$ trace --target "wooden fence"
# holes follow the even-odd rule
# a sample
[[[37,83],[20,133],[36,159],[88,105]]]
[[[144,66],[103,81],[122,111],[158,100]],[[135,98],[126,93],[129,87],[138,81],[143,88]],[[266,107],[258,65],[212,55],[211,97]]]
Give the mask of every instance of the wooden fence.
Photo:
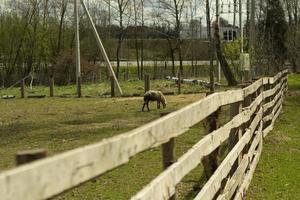
[[[237,110],[236,115],[232,117],[231,121],[203,138],[173,164],[164,171],[140,192],[134,196],[131,200],[150,199],[157,200],[170,198],[175,194],[176,186],[185,176],[200,164],[203,158],[211,153],[230,138],[233,131],[237,134],[238,140],[212,176],[194,199],[242,199],[249,185],[262,151],[263,139],[273,128],[274,123],[282,108],[283,96],[287,89],[287,77],[288,71],[283,71],[274,77],[260,79],[246,88],[242,89],[216,93],[141,127],[118,136],[104,140],[98,143],[76,149],[9,170],[0,174],[0,197],[4,200],[30,200],[51,198],[119,166],[128,162],[130,158],[141,152],[166,143],[172,139],[186,132],[189,128],[205,119],[223,106],[230,105]],[[226,184],[222,183],[226,180]]]

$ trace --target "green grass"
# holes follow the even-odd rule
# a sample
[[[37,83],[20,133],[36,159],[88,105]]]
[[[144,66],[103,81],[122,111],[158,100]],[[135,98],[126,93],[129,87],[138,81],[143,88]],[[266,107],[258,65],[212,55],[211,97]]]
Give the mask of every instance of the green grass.
[[[150,105],[151,112],[141,112],[141,107],[143,102],[141,97],[128,98],[84,98],[80,99],[74,98],[59,98],[32,99],[26,99],[0,100],[0,107],[1,111],[0,120],[0,171],[2,171],[13,168],[15,164],[14,156],[17,151],[40,148],[47,149],[49,156],[72,149],[97,142],[103,139],[117,135],[140,126],[158,118],[161,111],[156,109],[154,103]],[[140,190],[159,174],[162,172],[161,155],[160,148],[155,148],[135,156],[128,164],[122,166],[60,196],[56,199],[128,199]],[[176,157],[180,157],[198,141],[203,137],[204,132],[202,122],[191,129],[185,134],[176,139]],[[201,166],[189,174],[186,178],[178,187],[178,194],[181,199],[189,199],[193,194],[193,188],[198,185],[202,172]],[[203,98],[203,94],[192,94],[190,95],[183,95],[167,96],[168,104],[166,111],[174,111],[199,99]]]
[[[155,104],[151,104],[152,112],[141,112],[142,97],[124,98],[99,98],[109,91],[108,82],[95,85],[83,85],[83,94],[92,97],[79,99],[75,98],[75,86],[56,87],[56,98],[26,99],[0,100],[1,113],[0,118],[0,171],[13,168],[15,164],[14,157],[16,152],[22,150],[41,148],[47,149],[50,156],[72,149],[97,142],[103,139],[117,135],[140,126],[158,118],[161,111],[154,109]],[[139,191],[158,175],[162,172],[161,155],[160,148],[155,148],[139,154],[130,160],[128,164],[121,166],[58,197],[56,199],[73,199],[77,200],[104,199],[128,199]],[[177,187],[178,199],[190,200],[194,198],[203,182],[203,167],[201,165],[187,175]],[[186,133],[176,139],[176,157],[178,158],[188,151],[191,147],[201,139],[205,133],[203,123],[199,123],[193,127]],[[179,95],[167,96],[168,104],[167,111],[171,112],[202,98],[204,94],[193,94],[189,95]],[[132,94],[138,92],[143,93],[143,83],[138,81],[121,83],[125,93]],[[167,81],[152,81],[152,88],[163,90],[163,92],[176,92],[176,85]],[[183,85],[183,91],[190,92],[206,91],[199,86]],[[222,111],[221,124],[228,122],[228,107],[224,107]],[[47,94],[48,87],[35,87],[31,92]],[[15,88],[9,91],[0,91],[1,96],[7,93],[19,95],[19,89]],[[63,94],[71,94],[69,98],[58,98]]]
[[[110,83],[106,81],[98,84],[82,84],[82,92],[83,96],[90,97],[110,97]],[[144,93],[144,81],[121,81],[120,84],[124,94],[124,96],[142,96]],[[164,80],[151,80],[150,87],[152,89],[160,90],[164,93],[172,94],[177,94],[178,90],[177,85],[175,82]],[[76,89],[75,85],[65,86],[55,87],[54,92],[55,96],[72,97],[76,97]],[[208,90],[204,86],[192,84],[182,84],[182,93],[195,93],[204,92]],[[26,95],[31,95],[38,94],[49,95],[49,88],[44,86],[34,86],[31,90],[30,87],[26,87]],[[0,97],[7,95],[13,95],[17,97],[17,98],[21,96],[19,88],[13,88],[11,89],[0,89]]]
[[[268,136],[265,140],[264,143],[263,153],[253,179],[249,190],[247,199],[261,200],[264,199],[269,200],[280,199],[293,200],[300,199],[300,131],[300,75],[289,75],[289,91],[285,98],[283,110],[279,118],[276,123],[275,129]]]

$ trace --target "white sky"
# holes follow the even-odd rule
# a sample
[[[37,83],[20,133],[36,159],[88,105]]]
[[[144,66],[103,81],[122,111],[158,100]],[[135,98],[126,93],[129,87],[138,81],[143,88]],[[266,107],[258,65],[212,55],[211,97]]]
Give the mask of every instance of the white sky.
[[[221,17],[227,20],[232,24],[233,22],[233,0],[219,0],[220,6],[220,13],[223,9],[224,13],[222,14],[221,12],[220,15]],[[193,6],[192,4],[193,10],[193,18],[199,20],[200,17],[202,17],[203,23],[204,24],[206,23],[205,4],[205,0],[191,0],[193,1]],[[192,19],[191,18],[191,7],[190,3],[186,3],[186,11],[188,11],[188,13],[183,15],[182,17],[182,21],[185,22],[188,16],[188,20]],[[150,9],[149,7],[145,9],[145,17],[148,23],[150,23],[153,18],[151,15],[151,7]],[[215,12],[216,8],[215,4],[216,0],[210,0],[211,6],[211,14],[213,17],[213,21],[215,17]],[[243,4],[243,21],[245,21],[246,16],[245,12],[246,8],[246,0],[242,0]],[[9,0],[0,0],[0,7],[4,8],[3,7],[4,3]],[[107,5],[104,1],[106,0],[100,0],[101,1],[103,1],[103,7],[106,7]],[[238,19],[239,21],[238,13],[237,14],[237,26],[239,23]],[[89,0],[85,0],[85,2],[91,1],[99,1],[99,0]],[[228,14],[229,8],[229,2],[230,4],[230,9],[231,15],[229,12]],[[194,5],[198,5],[195,12],[195,7]],[[72,3],[72,0],[69,2]],[[139,2],[139,0],[135,1]],[[111,4],[114,6],[117,6],[115,5]],[[112,10],[114,10],[113,7]],[[150,1],[152,0],[147,0]]]

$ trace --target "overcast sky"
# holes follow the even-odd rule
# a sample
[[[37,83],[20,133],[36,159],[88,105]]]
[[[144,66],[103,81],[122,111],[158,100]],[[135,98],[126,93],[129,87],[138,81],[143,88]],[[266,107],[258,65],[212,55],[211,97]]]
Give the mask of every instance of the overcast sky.
[[[205,0],[191,0],[193,1],[193,5],[189,4],[191,3],[186,3],[185,13],[182,17],[182,21],[185,22],[191,19],[191,7],[193,7],[193,18],[198,20],[201,16],[203,20],[203,24],[205,24],[206,20],[205,5]],[[233,0],[219,0],[220,4],[220,16],[225,19],[229,21],[229,23],[233,24],[233,11],[234,9]],[[148,23],[151,23],[151,20],[153,20],[151,7],[148,3],[146,10],[145,8],[145,17]],[[213,21],[215,17],[216,3],[215,5],[216,0],[210,0],[211,6],[211,14],[213,17]],[[243,21],[245,21],[246,16],[245,11],[246,3],[245,5],[246,0],[242,0],[243,4]],[[8,0],[0,0],[0,6],[3,8],[4,3]],[[101,1],[103,1],[103,7],[107,7],[107,2],[106,4],[104,0],[100,0]],[[90,2],[96,1],[100,1],[98,0],[85,0],[85,2],[91,1]],[[239,24],[239,20],[238,13],[237,14],[237,24]],[[70,0],[70,3],[72,3],[72,0]],[[195,10],[195,4],[197,5]],[[116,7],[111,10],[118,8]],[[136,1],[139,2],[138,0]],[[112,5],[115,6],[117,5]],[[238,6],[237,9],[238,11]]]

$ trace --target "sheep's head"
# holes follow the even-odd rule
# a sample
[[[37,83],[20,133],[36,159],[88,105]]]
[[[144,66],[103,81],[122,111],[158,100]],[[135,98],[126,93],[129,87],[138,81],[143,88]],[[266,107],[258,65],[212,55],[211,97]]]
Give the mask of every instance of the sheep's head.
[[[166,108],[167,102],[164,96],[162,94],[161,104],[162,102],[163,108]]]

